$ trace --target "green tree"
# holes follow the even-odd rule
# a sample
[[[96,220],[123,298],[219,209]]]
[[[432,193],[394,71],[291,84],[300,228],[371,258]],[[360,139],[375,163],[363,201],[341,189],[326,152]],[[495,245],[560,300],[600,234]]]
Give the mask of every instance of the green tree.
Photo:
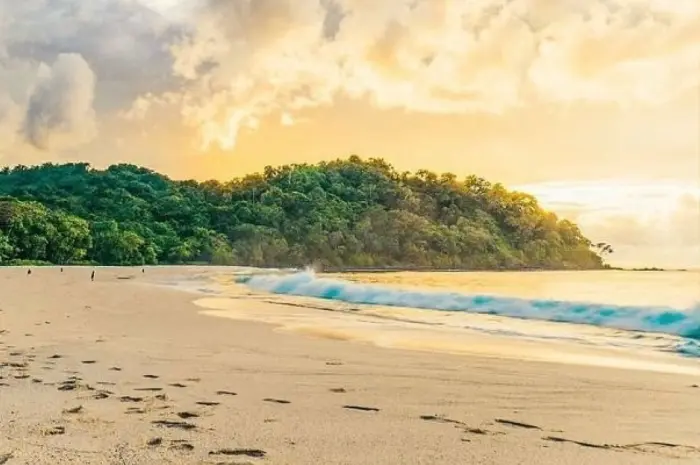
[[[471,175],[461,180],[451,173],[438,174],[423,169],[415,173],[399,173],[382,159],[363,160],[355,155],[345,160],[264,168],[263,172],[224,182],[175,181],[148,169],[126,164],[115,165],[101,171],[84,164],[20,166],[0,172],[0,232],[0,259],[46,260],[57,263],[88,259],[105,265],[202,262],[264,266],[281,266],[320,263],[330,266],[411,266],[474,269],[517,269],[523,267],[559,269],[601,268],[612,247],[593,245],[574,224],[542,209],[533,197]]]

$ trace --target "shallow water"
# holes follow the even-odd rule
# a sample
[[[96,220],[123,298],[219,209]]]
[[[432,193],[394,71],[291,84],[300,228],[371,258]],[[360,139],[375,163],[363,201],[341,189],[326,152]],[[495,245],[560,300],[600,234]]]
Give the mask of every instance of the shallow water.
[[[571,349],[567,357],[603,365],[626,365],[642,362],[619,359],[619,355],[632,354],[645,360],[645,364],[666,363],[669,356],[700,367],[697,359],[700,355],[700,272],[617,272],[439,273],[378,273],[335,275],[317,275],[310,273],[283,274],[249,270],[241,274],[221,275],[218,280],[219,291],[224,294],[230,286],[243,286],[262,297],[290,304],[334,310],[343,315],[318,318],[315,314],[287,308],[283,313],[263,316],[249,313],[248,318],[261,320],[318,336],[359,340],[385,346],[456,352],[473,352],[476,346],[474,336],[497,336],[500,341],[516,341],[536,351],[541,359],[543,347],[549,352],[544,358],[550,360],[562,357],[556,344],[565,344]],[[234,308],[224,303],[214,303],[209,299],[205,306],[219,309]],[[607,350],[606,354],[590,353],[590,348]]]
[[[547,271],[543,272],[436,272],[364,273],[337,275],[326,275],[321,277],[337,278],[368,283],[431,290],[463,292],[469,294],[484,294],[533,299],[545,299],[641,306],[666,306],[678,308],[688,308],[700,302],[700,271],[673,272],[589,271]]]

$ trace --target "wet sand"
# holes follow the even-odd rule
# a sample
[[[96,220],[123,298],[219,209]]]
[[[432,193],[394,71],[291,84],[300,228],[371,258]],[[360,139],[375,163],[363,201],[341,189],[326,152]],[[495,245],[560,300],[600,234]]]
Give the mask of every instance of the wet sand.
[[[650,464],[699,462],[700,377],[689,375],[540,361],[474,354],[452,354],[379,347],[347,338],[285,330],[246,318],[217,318],[193,303],[202,296],[148,284],[184,275],[213,275],[216,269],[166,267],[149,269],[99,268],[93,283],[88,268],[35,268],[30,276],[23,268],[0,269],[0,464],[315,464]],[[247,311],[282,312],[281,304],[232,295]]]

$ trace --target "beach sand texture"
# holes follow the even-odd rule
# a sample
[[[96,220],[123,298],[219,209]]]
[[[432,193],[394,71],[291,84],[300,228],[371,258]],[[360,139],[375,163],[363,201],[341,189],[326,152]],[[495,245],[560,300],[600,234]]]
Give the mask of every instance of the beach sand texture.
[[[0,268],[0,465],[99,464],[547,464],[700,464],[700,378],[691,375],[525,360],[512,357],[461,355],[380,347],[317,334],[282,331],[273,325],[236,318],[218,318],[192,302],[202,297],[184,291],[148,284],[185,275],[214,276],[216,269],[177,267],[137,268],[98,268],[94,282],[90,282],[90,268],[66,268],[62,274],[58,268],[35,268],[30,276],[21,268]],[[241,290],[240,306],[280,311],[279,304],[246,298]]]

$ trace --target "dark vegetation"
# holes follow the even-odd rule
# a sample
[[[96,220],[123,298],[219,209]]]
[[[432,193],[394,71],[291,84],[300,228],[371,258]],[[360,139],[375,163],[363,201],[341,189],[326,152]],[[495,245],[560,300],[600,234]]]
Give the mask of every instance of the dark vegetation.
[[[300,266],[316,263],[332,268],[425,267],[452,269],[594,269],[604,267],[601,248],[584,237],[576,225],[542,209],[534,198],[474,176],[461,180],[450,174],[439,175],[429,172],[399,173],[382,160],[352,158],[319,164],[267,167],[263,172],[227,182],[175,181],[150,170],[132,165],[116,165],[100,171],[84,163],[7,168],[0,171],[0,262],[7,264],[47,262],[56,264],[93,263],[106,265],[177,264],[197,262],[262,266]]]

